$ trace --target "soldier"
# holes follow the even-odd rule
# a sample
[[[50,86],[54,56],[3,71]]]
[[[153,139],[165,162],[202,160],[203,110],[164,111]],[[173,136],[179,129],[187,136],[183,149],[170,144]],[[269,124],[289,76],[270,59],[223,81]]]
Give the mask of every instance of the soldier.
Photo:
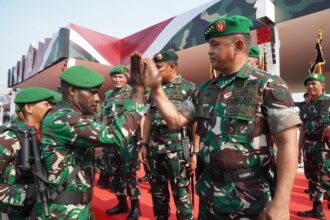
[[[94,155],[88,149],[92,147],[125,147],[137,128],[139,121],[145,112],[145,108],[142,102],[144,87],[144,81],[138,73],[132,78],[133,92],[123,108],[123,112],[112,123],[107,126],[93,122],[93,120],[84,116],[93,114],[97,109],[98,91],[104,80],[103,76],[83,66],[75,66],[67,69],[60,74],[62,97],[63,101],[60,102],[49,111],[45,116],[42,125],[41,155],[47,172],[51,196],[46,206],[38,202],[36,208],[39,219],[92,219],[91,206],[90,202],[92,197],[93,165]],[[49,211],[49,217],[43,211],[46,207]]]
[[[168,219],[170,212],[169,202],[170,198],[168,187],[169,180],[177,210],[176,214],[178,219],[193,219],[191,205],[191,201],[189,193],[189,174],[185,168],[189,158],[185,158],[184,153],[184,147],[190,146],[183,146],[184,133],[187,137],[187,128],[179,129],[170,129],[162,118],[155,105],[152,100],[150,112],[146,115],[144,128],[143,139],[140,146],[144,146],[149,144],[151,138],[149,150],[150,151],[149,164],[151,171],[150,181],[153,204],[153,210],[155,217],[159,220]],[[192,82],[186,80],[178,73],[177,66],[178,55],[172,50],[156,53],[153,58],[163,78],[162,87],[170,101],[178,107],[182,101],[186,99],[189,94],[194,92],[195,88]]]
[[[137,166],[138,160],[136,144],[137,142],[136,136],[134,136],[127,145],[122,148],[110,149],[110,152],[104,153],[110,163],[108,167],[110,168],[110,175],[112,179],[112,189],[116,195],[118,200],[118,205],[105,211],[109,215],[114,215],[127,212],[129,211],[126,197],[129,196],[131,203],[131,210],[127,219],[137,219],[141,215],[139,203],[140,193],[136,175]],[[104,110],[104,124],[111,124],[121,113],[124,110],[123,107],[127,101],[133,89],[127,84],[127,78],[128,70],[126,66],[120,65],[112,68],[110,75],[114,88],[105,93]]]
[[[259,62],[260,49],[255,45],[251,45],[250,48],[249,52],[248,59],[251,65],[252,66],[256,68],[259,68],[260,60]]]
[[[37,130],[39,139],[40,137],[40,125],[45,113],[51,108],[50,101],[53,97],[55,92],[44,88],[34,87],[20,90],[16,96],[14,101],[17,107],[17,111],[24,115],[24,120],[11,124],[1,131],[0,138],[0,196],[1,200],[0,205],[0,212],[3,212],[7,214],[9,219],[13,219],[17,220],[22,219],[28,219],[32,207],[34,202],[34,196],[33,192],[35,187],[33,181],[33,172],[22,170],[22,148],[27,146],[21,146],[22,141],[23,131],[27,131],[29,126],[34,126]]]
[[[330,98],[325,95],[324,90],[325,77],[321,74],[315,73],[307,76],[304,82],[304,84],[311,99],[302,107],[301,116],[303,123],[301,130],[301,136],[299,145],[300,149],[302,148],[304,156],[304,169],[306,177],[309,182],[309,190],[310,198],[313,202],[313,209],[308,211],[298,212],[298,215],[302,217],[311,218],[326,219],[323,211],[322,204],[324,193],[330,191],[330,181],[329,177],[330,169],[330,154],[329,156],[330,148]]]
[[[297,113],[294,108],[294,103],[285,83],[279,78],[253,68],[248,61],[248,54],[250,46],[250,31],[253,23],[247,18],[242,16],[233,16],[229,17],[223,17],[212,22],[205,30],[204,35],[209,44],[208,54],[212,65],[220,74],[218,78],[210,80],[202,84],[191,99],[187,99],[180,105],[179,110],[168,100],[160,83],[160,74],[151,59],[144,59],[148,67],[148,72],[153,80],[148,83],[152,90],[152,96],[160,113],[165,120],[170,129],[177,129],[197,120],[197,132],[200,137],[200,152],[193,152],[193,156],[198,153],[205,167],[197,182],[196,189],[204,210],[199,210],[199,219],[289,219],[289,204],[291,191],[297,166],[298,153],[297,138],[297,127],[301,122]],[[278,146],[277,161],[277,179],[275,196],[272,200],[268,181],[265,177],[268,172],[272,148],[271,135]]]
[[[150,175],[150,168],[147,162],[142,161],[143,167],[145,172],[145,176],[138,178],[138,182],[145,182],[149,181]],[[150,87],[146,87],[145,91],[144,92],[144,103],[146,104],[150,102],[150,94],[151,90]],[[141,140],[142,140],[143,134],[143,127],[145,119],[145,117],[144,116],[141,120],[140,127]]]

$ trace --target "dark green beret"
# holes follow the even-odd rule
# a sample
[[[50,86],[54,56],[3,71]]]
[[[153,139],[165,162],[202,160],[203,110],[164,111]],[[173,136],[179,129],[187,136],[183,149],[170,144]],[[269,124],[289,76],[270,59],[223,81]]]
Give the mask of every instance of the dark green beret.
[[[259,58],[260,52],[260,48],[259,50],[258,46],[254,45],[251,45],[250,48],[249,53],[249,57],[258,58]]]
[[[118,66],[113,67],[110,72],[110,74],[109,72],[110,76],[116,74],[126,74],[128,72],[128,68],[126,66],[122,65],[118,65]]]
[[[146,87],[144,91],[144,93],[150,93],[151,92],[151,88],[150,87]]]
[[[207,28],[206,28],[204,32],[204,36],[207,41],[212,38],[216,37],[239,34],[250,35],[250,32],[253,25],[252,21],[248,18],[243,16],[236,15],[234,16],[228,17],[224,17],[217,19],[209,24]]]
[[[67,69],[60,74],[60,79],[69,84],[76,87],[89,89],[87,88],[93,88],[101,86],[104,81],[104,77],[98,73],[86,67],[82,66],[74,66]]]
[[[23,89],[18,92],[16,96],[14,101],[16,104],[20,104],[33,103],[51,99],[55,98],[54,97],[54,91],[46,89],[47,88],[37,87],[31,87],[29,88]]]
[[[165,51],[162,51],[158,53],[153,56],[153,59],[156,63],[161,62],[170,62],[177,63],[178,57],[175,51],[173,50],[169,50]]]
[[[307,75],[307,76],[304,81],[304,85],[306,86],[307,82],[310,81],[315,81],[324,82],[325,80],[325,79],[324,75],[323,75],[319,73],[315,73],[311,74]]]

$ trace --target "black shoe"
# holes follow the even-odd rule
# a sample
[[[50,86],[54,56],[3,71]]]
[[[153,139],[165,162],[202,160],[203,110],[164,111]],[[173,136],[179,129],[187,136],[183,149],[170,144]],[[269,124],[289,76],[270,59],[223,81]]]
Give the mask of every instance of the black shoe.
[[[306,189],[305,188],[304,193],[310,193],[310,189]]]
[[[149,181],[149,176],[147,175],[143,176],[145,177],[139,178],[138,177],[138,182],[140,182],[140,183]]]
[[[140,209],[136,208],[135,208],[131,210],[127,218],[127,220],[139,220],[137,219],[141,216],[141,212]]]
[[[131,200],[131,210],[127,218],[127,220],[138,220],[139,216],[141,216],[140,206],[139,201],[139,199],[137,199],[133,200],[135,199]]]
[[[298,216],[306,218],[315,218],[325,220],[326,218],[323,211],[321,212],[317,212],[312,209],[312,210],[300,212],[296,213],[298,214]]]
[[[106,210],[106,214],[109,215],[115,215],[123,213],[128,213],[129,211],[129,209],[127,205],[126,206],[124,205],[119,204],[113,208]]]

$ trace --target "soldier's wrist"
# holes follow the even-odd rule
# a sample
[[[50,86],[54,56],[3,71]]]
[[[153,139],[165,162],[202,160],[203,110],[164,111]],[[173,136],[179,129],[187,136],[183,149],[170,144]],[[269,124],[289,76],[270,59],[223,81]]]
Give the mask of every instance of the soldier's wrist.
[[[142,147],[148,148],[148,144],[142,141],[137,144],[138,149],[144,148]]]
[[[191,152],[190,156],[193,157],[191,156],[195,156],[200,152],[194,151],[192,152]]]

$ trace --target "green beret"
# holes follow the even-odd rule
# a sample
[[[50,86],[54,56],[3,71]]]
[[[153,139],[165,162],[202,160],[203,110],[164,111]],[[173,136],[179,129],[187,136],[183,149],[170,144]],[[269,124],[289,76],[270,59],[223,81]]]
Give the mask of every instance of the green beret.
[[[178,57],[175,51],[173,50],[169,50],[165,51],[162,51],[158,53],[153,56],[153,59],[156,63],[161,62],[170,62],[177,63]]]
[[[307,82],[310,81],[315,81],[324,82],[325,80],[325,79],[324,75],[323,75],[319,73],[315,73],[311,74],[307,75],[307,76],[304,81],[304,85],[306,86]]]
[[[249,53],[249,57],[258,58],[259,58],[260,52],[260,48],[259,50],[258,46],[254,45],[251,45],[250,48]]]
[[[23,89],[18,92],[16,96],[14,101],[17,105],[22,104],[39,102],[42,101],[52,99],[54,98],[54,91],[46,89],[47,88],[37,87],[31,87],[29,88]]]
[[[110,74],[109,72],[110,76],[116,74],[126,74],[128,72],[128,68],[126,66],[122,65],[118,65],[118,66],[113,67],[110,72]]]
[[[86,67],[82,66],[74,66],[67,69],[60,74],[60,79],[65,82],[73,86],[81,88],[93,88],[101,86],[104,81],[104,77],[98,73]]]
[[[150,93],[151,92],[151,88],[150,87],[146,87],[144,91],[144,93]]]
[[[248,18],[243,16],[236,15],[234,16],[228,17],[224,17],[217,19],[209,24],[207,28],[206,28],[204,32],[204,36],[207,41],[212,38],[215,37],[219,37],[223,36],[239,34],[250,35],[250,32],[253,25],[252,21]]]

